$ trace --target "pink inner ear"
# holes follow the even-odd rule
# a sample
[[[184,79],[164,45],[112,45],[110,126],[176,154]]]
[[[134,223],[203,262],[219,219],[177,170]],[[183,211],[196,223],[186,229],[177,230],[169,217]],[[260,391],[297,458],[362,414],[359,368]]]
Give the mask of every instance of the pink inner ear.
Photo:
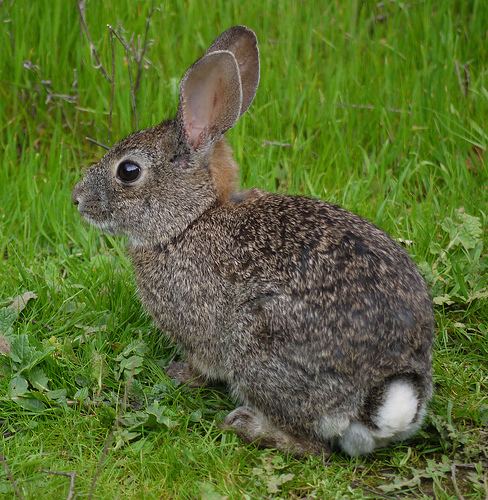
[[[215,81],[215,88],[209,86],[210,81],[202,80],[198,82],[198,89],[192,97],[191,106],[191,118],[187,127],[187,132],[191,145],[196,149],[205,138],[209,126],[217,121],[220,111],[219,106],[222,102],[218,95],[223,96],[223,90],[220,85],[221,79]]]
[[[181,85],[181,98],[183,117],[183,124],[191,147],[197,149],[207,142],[222,134],[235,123],[239,115],[242,97],[240,79],[235,59],[230,52],[220,51],[207,55],[190,68]]]
[[[191,146],[196,150],[200,144],[201,139],[203,139],[204,135],[205,127],[202,125],[196,119],[189,122],[186,126],[186,130],[187,136]]]

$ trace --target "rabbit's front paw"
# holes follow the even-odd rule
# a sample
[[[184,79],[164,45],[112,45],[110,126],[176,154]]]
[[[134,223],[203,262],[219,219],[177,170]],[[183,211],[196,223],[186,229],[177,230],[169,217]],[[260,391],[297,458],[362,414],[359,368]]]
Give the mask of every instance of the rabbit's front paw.
[[[181,384],[186,384],[192,387],[202,387],[206,385],[206,381],[204,377],[193,370],[189,363],[181,361],[174,361],[165,370],[167,375],[172,379],[176,381]]]

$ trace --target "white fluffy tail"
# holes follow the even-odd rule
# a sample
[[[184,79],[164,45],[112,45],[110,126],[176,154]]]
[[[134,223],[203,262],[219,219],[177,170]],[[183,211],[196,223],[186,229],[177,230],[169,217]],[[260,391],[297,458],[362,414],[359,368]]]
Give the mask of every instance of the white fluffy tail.
[[[341,448],[350,455],[354,456],[371,453],[376,447],[385,446],[388,442],[405,439],[417,431],[421,424],[425,411],[425,404],[419,406],[419,400],[417,392],[412,383],[405,379],[398,379],[391,382],[386,389],[383,401],[371,419],[377,428],[370,428],[360,422],[355,421],[350,423],[349,427],[344,432],[339,441]]]
[[[392,438],[397,434],[406,432],[413,423],[418,412],[419,401],[416,391],[410,382],[406,380],[401,379],[392,381],[386,390],[384,401],[373,419],[373,421],[379,429],[372,432],[376,438]]]

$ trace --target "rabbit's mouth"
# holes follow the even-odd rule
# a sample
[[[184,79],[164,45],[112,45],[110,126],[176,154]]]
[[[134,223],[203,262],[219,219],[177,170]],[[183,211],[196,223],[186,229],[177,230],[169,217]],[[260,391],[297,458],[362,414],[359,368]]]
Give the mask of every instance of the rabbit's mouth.
[[[107,217],[102,219],[98,218],[94,218],[89,212],[80,210],[80,213],[85,220],[90,224],[110,234],[114,234],[117,232],[115,228],[114,222],[112,218],[110,213],[106,213]]]

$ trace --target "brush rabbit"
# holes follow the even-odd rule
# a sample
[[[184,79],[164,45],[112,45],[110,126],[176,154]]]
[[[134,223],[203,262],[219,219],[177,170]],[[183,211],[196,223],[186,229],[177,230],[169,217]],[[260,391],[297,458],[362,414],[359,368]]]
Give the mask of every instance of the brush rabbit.
[[[244,26],[235,26],[224,32],[187,71],[180,84],[180,98],[177,117],[131,135],[113,147],[74,188],[73,199],[83,217],[106,232],[128,235],[128,249],[136,274],[140,298],[158,326],[182,348],[187,361],[171,364],[167,372],[182,381],[223,380],[235,398],[242,404],[228,415],[223,424],[247,441],[299,455],[340,449],[350,455],[368,454],[380,446],[409,437],[420,427],[432,392],[431,361],[434,322],[431,302],[425,283],[407,253],[387,235],[371,223],[335,205],[305,197],[274,194],[255,189],[239,193],[236,187],[237,166],[223,135],[251,105],[259,82],[259,53],[255,34]]]

